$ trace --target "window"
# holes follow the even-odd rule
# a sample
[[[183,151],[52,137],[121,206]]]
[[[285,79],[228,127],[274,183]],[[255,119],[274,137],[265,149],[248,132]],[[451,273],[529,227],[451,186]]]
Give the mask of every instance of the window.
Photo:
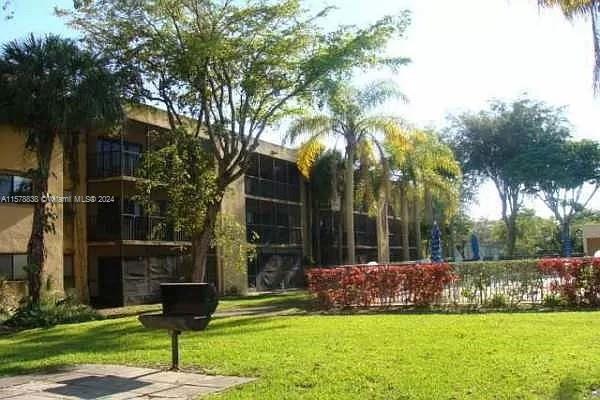
[[[259,155],[255,153],[251,157],[249,169],[246,174],[246,194],[263,197],[271,198],[296,202],[300,202],[300,177],[299,172],[295,164],[291,162],[263,155]]]
[[[99,177],[105,177],[122,175],[129,176],[134,176],[140,160],[140,155],[142,151],[142,144],[124,141],[116,139],[111,139],[99,138],[96,142],[96,170],[91,171],[92,176]]]
[[[28,264],[28,258],[27,254],[0,254],[0,277],[7,280],[25,280],[27,275],[24,267]]]
[[[11,195],[12,191],[12,176],[0,175],[0,195],[3,196],[7,196]]]
[[[289,205],[268,201],[246,198],[246,220],[248,236],[249,241],[253,239],[253,233],[259,234],[258,243],[263,244],[290,245],[302,245],[302,228],[300,218],[300,207],[296,205]]]
[[[31,179],[20,176],[8,175],[0,175],[0,196],[14,196],[18,195],[21,196],[32,195],[32,188]]]

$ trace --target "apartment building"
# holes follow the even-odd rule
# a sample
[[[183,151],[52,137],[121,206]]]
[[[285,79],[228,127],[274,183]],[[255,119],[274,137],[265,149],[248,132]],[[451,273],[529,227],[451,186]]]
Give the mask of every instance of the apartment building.
[[[165,193],[152,194],[157,206],[149,213],[134,198],[137,191],[137,170],[143,151],[158,145],[155,132],[168,128],[165,112],[152,107],[138,106],[129,110],[126,123],[118,134],[94,134],[79,143],[77,173],[72,177],[60,145],[55,147],[51,165],[50,192],[68,199],[79,195],[79,201],[55,202],[53,211],[56,215],[55,231],[47,236],[47,264],[44,279],[50,289],[59,292],[72,290],[96,306],[109,307],[157,301],[160,283],[181,279],[189,265],[190,239],[169,225],[164,215],[168,204]],[[296,168],[296,151],[263,141],[252,156],[252,163],[245,176],[232,184],[223,202],[222,211],[234,216],[247,229],[248,237],[257,238],[258,255],[242,272],[220,262],[217,250],[208,257],[207,280],[215,285],[221,293],[243,292],[250,288],[261,290],[292,287],[304,284],[303,265],[313,258],[332,265],[340,261],[333,256],[343,251],[343,235],[333,232],[339,229],[339,212],[323,209],[311,228],[313,219],[307,206],[307,183]],[[0,203],[0,276],[6,278],[15,292],[24,293],[25,289],[23,265],[27,262],[26,250],[31,229],[32,213],[31,204]],[[24,134],[12,127],[0,125],[0,195],[29,194],[32,188],[25,172],[36,165],[35,157],[24,149]],[[376,259],[375,221],[364,214],[356,213],[358,253],[363,262]],[[392,255],[399,251],[399,225],[396,219],[390,218]],[[317,237],[312,233],[316,228],[325,233]]]

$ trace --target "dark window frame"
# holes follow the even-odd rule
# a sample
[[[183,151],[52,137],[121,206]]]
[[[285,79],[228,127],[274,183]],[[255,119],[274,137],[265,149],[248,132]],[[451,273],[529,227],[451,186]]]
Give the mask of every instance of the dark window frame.
[[[16,173],[10,172],[0,172],[0,177],[5,177],[9,178],[10,182],[10,190],[8,193],[4,193],[0,192],[0,197],[5,196],[32,196],[33,192],[32,179],[22,175]],[[15,182],[15,178],[25,181],[29,182],[27,191],[20,191],[16,189]]]
[[[15,256],[27,256],[27,263],[29,263],[29,258],[27,254],[28,253],[0,253],[0,256],[9,256],[11,265],[10,266],[11,271],[10,272],[10,276],[2,278],[8,281],[26,281],[26,278],[15,278],[15,272],[16,268],[20,268],[24,266],[20,265],[22,266],[16,266],[15,263]]]

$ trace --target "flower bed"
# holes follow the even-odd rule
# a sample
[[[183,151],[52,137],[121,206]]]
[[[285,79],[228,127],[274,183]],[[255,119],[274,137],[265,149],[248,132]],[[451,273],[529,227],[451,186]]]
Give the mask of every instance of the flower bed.
[[[600,305],[600,259],[584,258],[552,259],[461,263],[365,265],[310,269],[307,274],[309,292],[315,296],[321,308],[408,305],[424,306],[433,305],[462,305],[497,308],[514,307],[520,304],[569,305]]]

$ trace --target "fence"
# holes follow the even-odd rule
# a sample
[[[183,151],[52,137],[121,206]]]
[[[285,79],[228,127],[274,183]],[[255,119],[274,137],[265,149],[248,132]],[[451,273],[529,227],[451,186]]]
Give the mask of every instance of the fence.
[[[600,305],[600,259],[578,258],[487,262],[387,265],[370,266],[366,265],[345,266],[328,269],[310,269],[307,274],[309,291],[315,296],[322,308],[357,306],[425,305],[514,307],[520,304],[575,305]]]

